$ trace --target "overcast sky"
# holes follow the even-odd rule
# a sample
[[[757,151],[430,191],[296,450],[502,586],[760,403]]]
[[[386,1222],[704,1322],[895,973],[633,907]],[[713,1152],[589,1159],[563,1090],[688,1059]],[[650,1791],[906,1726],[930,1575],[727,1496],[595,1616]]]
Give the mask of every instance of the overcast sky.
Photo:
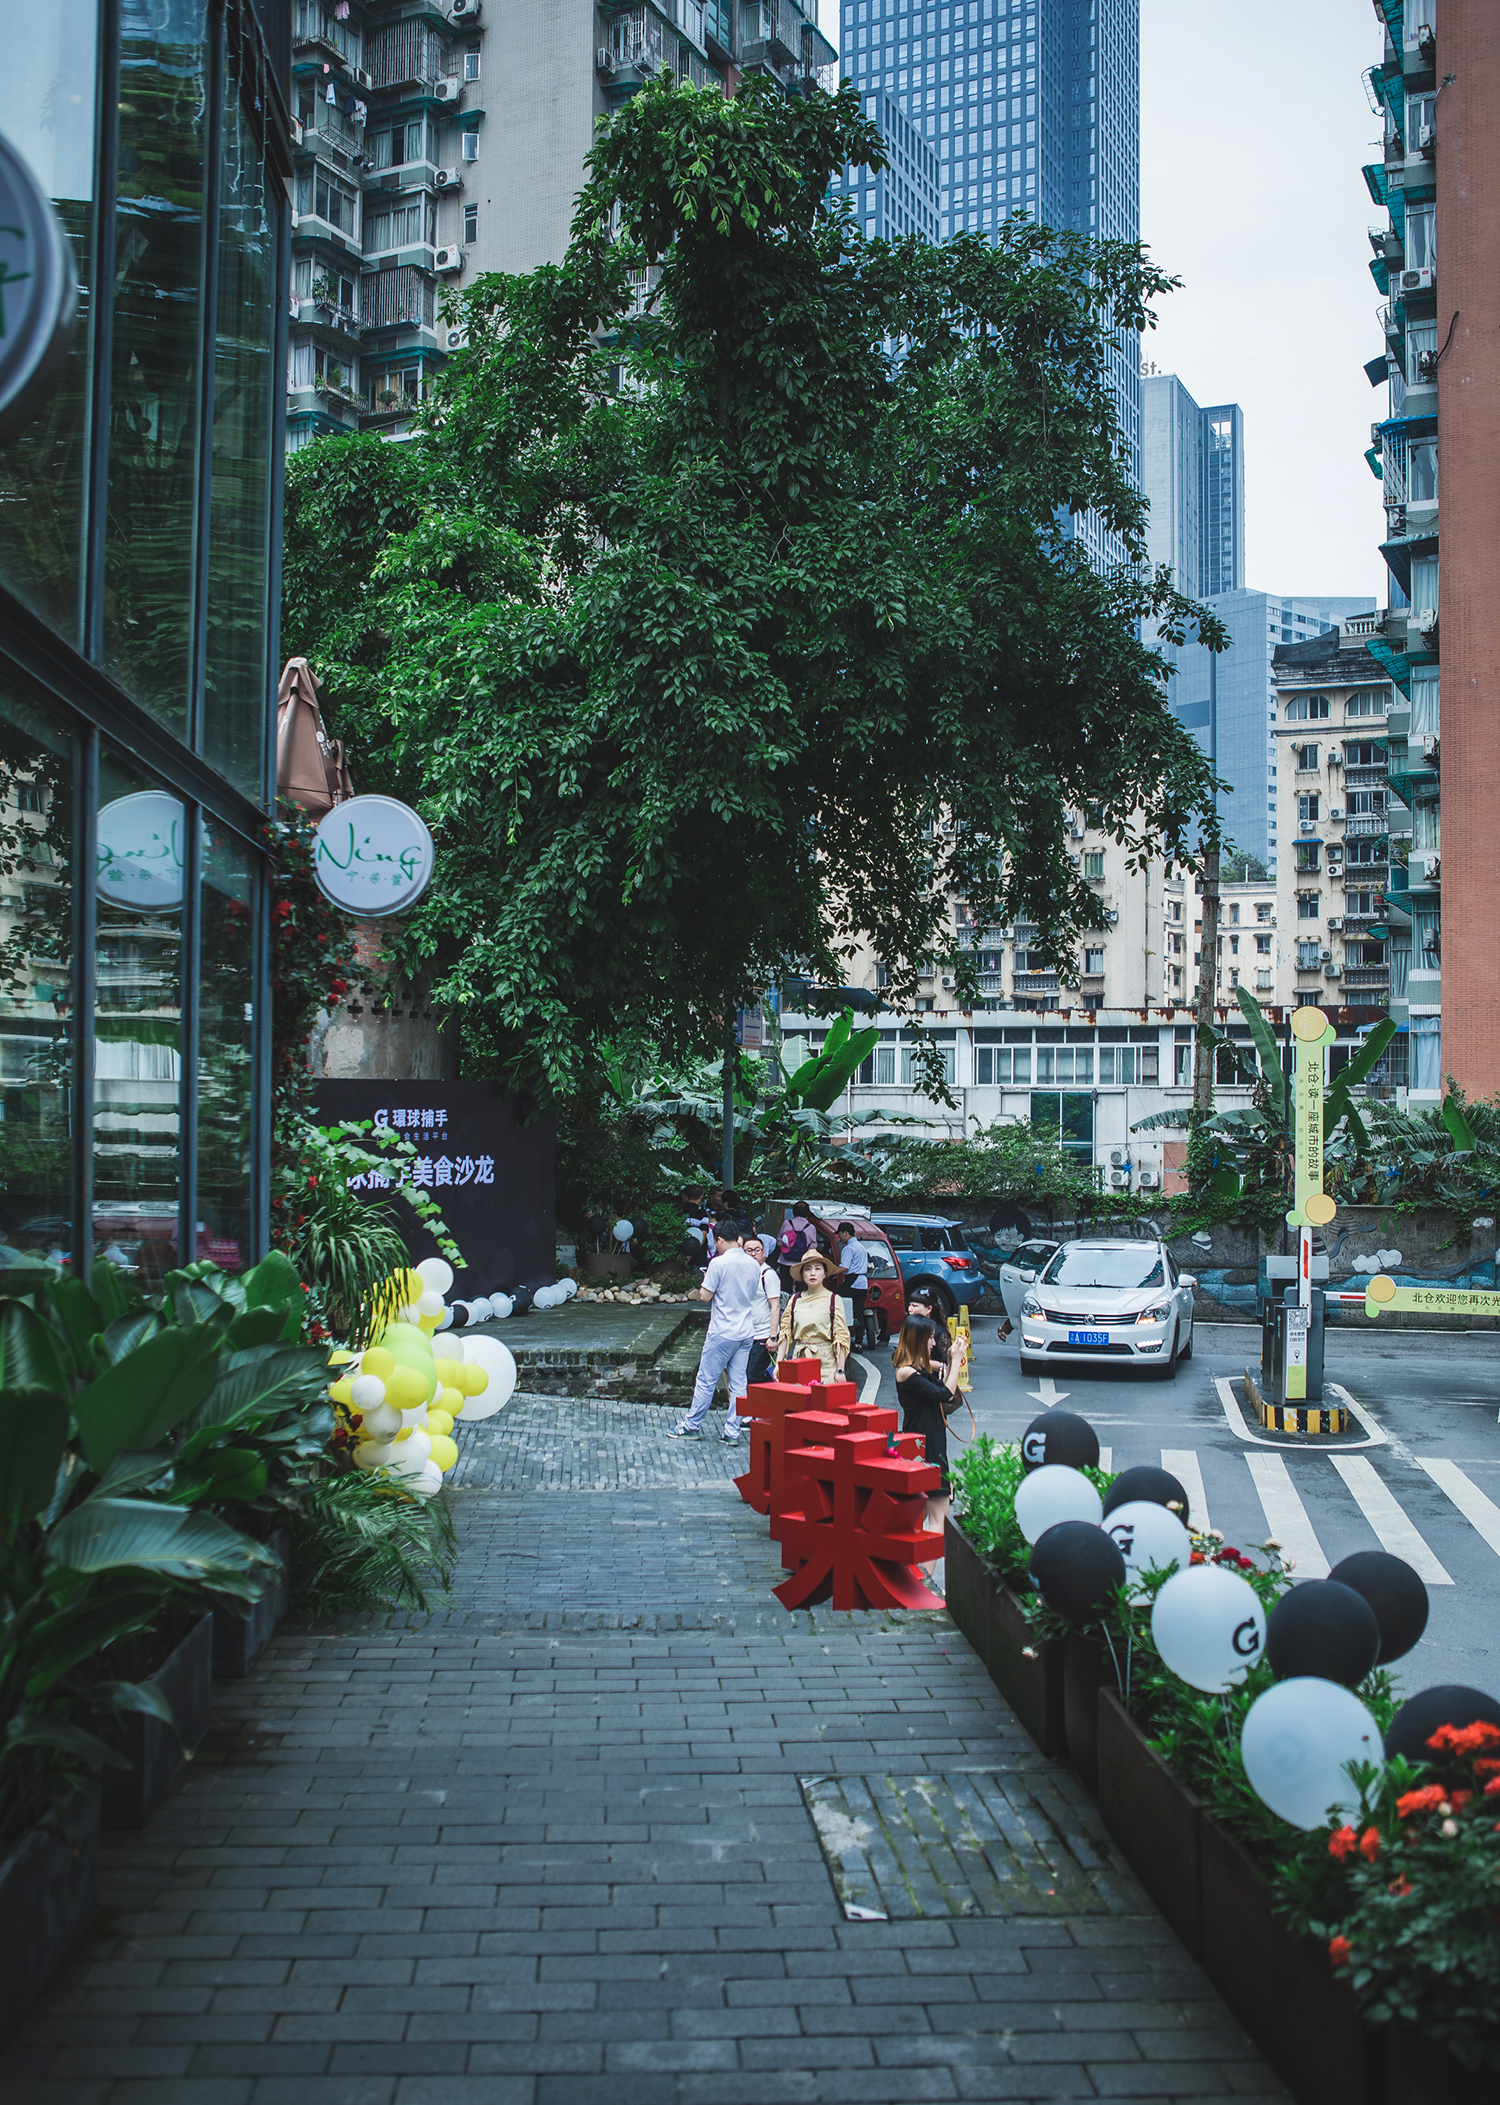
[[[1359,171],[1380,131],[1360,76],[1381,55],[1380,33],[1369,0],[1303,0],[1294,13],[1232,5],[1229,0],[1141,0],[1141,231],[1157,262],[1185,283],[1161,303],[1159,327],[1145,338],[1144,358],[1178,375],[1201,404],[1238,400],[1245,414],[1247,467],[1247,583],[1285,594],[1386,595],[1379,488],[1363,458],[1371,421],[1385,414],[1386,391],[1371,389],[1360,367],[1382,349],[1366,228],[1378,218]],[[1297,92],[1284,93],[1287,35],[1295,37]]]

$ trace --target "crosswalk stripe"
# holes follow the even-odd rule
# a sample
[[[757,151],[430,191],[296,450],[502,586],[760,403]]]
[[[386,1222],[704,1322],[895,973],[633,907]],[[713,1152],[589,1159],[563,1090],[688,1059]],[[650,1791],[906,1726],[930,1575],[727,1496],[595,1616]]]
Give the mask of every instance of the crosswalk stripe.
[[[1453,1585],[1453,1580],[1367,1458],[1358,1456],[1335,1455],[1332,1462],[1386,1552],[1404,1559],[1430,1585]],[[1491,1506],[1496,1521],[1500,1523],[1500,1512]]]
[[[1472,1481],[1457,1464],[1442,1458],[1417,1456],[1416,1460],[1496,1553],[1500,1555],[1500,1509]]]
[[[1105,1473],[1112,1473],[1113,1465],[1112,1457],[1113,1453],[1112,1447],[1101,1445],[1099,1467]]]
[[[1293,1563],[1298,1578],[1326,1578],[1330,1568],[1283,1458],[1275,1452],[1245,1456],[1269,1527],[1270,1538],[1279,1542],[1283,1558]],[[1500,1524],[1500,1512],[1495,1513],[1496,1522]]]
[[[1196,1450],[1165,1450],[1161,1451],[1161,1467],[1179,1480],[1189,1495],[1189,1513],[1185,1517],[1193,1528],[1201,1533],[1211,1526],[1205,1489]]]

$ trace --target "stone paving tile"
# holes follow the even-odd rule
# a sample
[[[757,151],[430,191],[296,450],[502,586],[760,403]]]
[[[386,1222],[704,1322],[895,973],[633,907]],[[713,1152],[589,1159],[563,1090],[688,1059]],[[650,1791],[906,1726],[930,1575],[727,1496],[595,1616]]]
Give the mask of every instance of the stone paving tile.
[[[945,1615],[785,1615],[770,1597],[780,1559],[727,1481],[744,1462],[718,1441],[670,1442],[660,1408],[525,1398],[467,1434],[453,1504],[463,1552],[451,1605],[430,1619],[389,1616],[283,1629],[246,1683],[220,1684],[212,1736],[145,1834],[108,1838],[103,1913],[92,1938],[0,2058],[0,2105],[710,2105],[984,2099],[1247,2099],[1284,2105],[1283,2093],[1137,1889],[1122,1884],[1124,1914],[846,1921],[801,1793],[805,1777],[1014,1777],[1025,1791],[1044,1765]],[[1053,1769],[1049,1807],[1067,1827],[1071,1775]]]

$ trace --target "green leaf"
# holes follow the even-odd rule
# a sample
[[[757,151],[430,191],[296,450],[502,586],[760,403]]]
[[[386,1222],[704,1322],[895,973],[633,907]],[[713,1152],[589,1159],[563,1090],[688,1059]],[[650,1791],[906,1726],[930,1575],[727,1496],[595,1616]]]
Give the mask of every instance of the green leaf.
[[[1286,1115],[1286,1079],[1281,1059],[1280,1048],[1259,1004],[1243,985],[1236,990],[1239,1006],[1248,1023],[1260,1057],[1260,1072],[1271,1091],[1277,1116],[1284,1122]]]
[[[132,1712],[155,1718],[169,1728],[180,1752],[186,1752],[173,1706],[159,1687],[153,1682],[115,1680],[94,1683],[89,1692],[91,1705],[114,1714]]]
[[[1397,1032],[1397,1024],[1387,1016],[1369,1034],[1364,1045],[1350,1060],[1334,1081],[1330,1093],[1337,1091],[1347,1092],[1367,1079]]]
[[[0,1302],[0,1376],[7,1387],[40,1387],[66,1397],[71,1386],[63,1370],[54,1332],[25,1301]]]
[[[160,1448],[142,1450],[125,1450],[116,1455],[91,1494],[91,1498],[117,1498],[155,1483],[170,1475],[173,1465],[171,1453]]]
[[[79,1727],[60,1720],[30,1719],[24,1712],[10,1721],[4,1740],[4,1747],[44,1747],[69,1756],[90,1767],[99,1764],[116,1769],[128,1769],[131,1765],[130,1757]]]
[[[1451,1093],[1442,1098],[1441,1111],[1443,1121],[1452,1139],[1455,1150],[1473,1153],[1477,1148],[1478,1143],[1464,1115],[1459,1103]]]
[[[94,1325],[95,1329],[102,1329],[120,1319],[141,1297],[132,1286],[127,1291],[127,1283],[115,1265],[106,1258],[96,1258],[90,1273],[90,1287],[101,1319]]]
[[[268,1307],[249,1308],[234,1319],[227,1333],[227,1343],[232,1353],[240,1353],[259,1345],[275,1343],[283,1339],[286,1326],[286,1316],[282,1310]]]
[[[221,1586],[275,1563],[269,1552],[209,1513],[149,1501],[96,1499],[84,1502],[51,1530],[44,1555],[47,1566],[88,1573],[127,1568],[145,1569],[167,1576]]]
[[[76,1396],[73,1409],[89,1465],[101,1474],[123,1448],[151,1447],[201,1406],[213,1389],[223,1348],[222,1333],[200,1325],[190,1330],[167,1330],[147,1339]]]
[[[213,1390],[187,1427],[189,1452],[198,1436],[207,1429],[216,1438],[232,1423],[240,1423],[253,1414],[265,1417],[281,1413],[307,1411],[324,1398],[328,1380],[326,1353],[322,1348],[262,1345],[243,1353],[226,1354]]]
[[[286,1309],[296,1305],[299,1310],[303,1299],[301,1282],[295,1268],[283,1252],[273,1250],[260,1263],[243,1277],[247,1309],[265,1308]]]
[[[0,1544],[13,1539],[17,1525],[38,1515],[51,1500],[67,1441],[70,1415],[62,1395],[45,1388],[7,1386],[0,1388]]]
[[[203,1458],[202,1474],[195,1473],[194,1486],[195,1502],[210,1501],[216,1504],[251,1503],[265,1491],[268,1475],[267,1462],[253,1449],[224,1446],[211,1448]]]
[[[102,1350],[104,1367],[112,1366],[162,1329],[161,1319],[153,1309],[143,1309],[123,1316],[112,1323],[97,1342]]]
[[[106,1327],[106,1321],[96,1300],[82,1280],[72,1275],[50,1281],[48,1295],[59,1316],[79,1374],[86,1378],[93,1365],[89,1342]],[[99,1271],[101,1259],[93,1269]]]

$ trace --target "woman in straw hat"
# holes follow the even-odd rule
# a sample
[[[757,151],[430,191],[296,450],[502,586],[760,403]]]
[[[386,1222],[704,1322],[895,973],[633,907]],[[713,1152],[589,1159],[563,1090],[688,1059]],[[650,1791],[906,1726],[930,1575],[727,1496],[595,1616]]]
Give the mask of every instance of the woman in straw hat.
[[[850,1344],[849,1331],[838,1302],[829,1289],[832,1281],[842,1276],[842,1269],[814,1247],[789,1267],[794,1286],[782,1313],[778,1351],[781,1358],[818,1358],[823,1383],[841,1380]]]

